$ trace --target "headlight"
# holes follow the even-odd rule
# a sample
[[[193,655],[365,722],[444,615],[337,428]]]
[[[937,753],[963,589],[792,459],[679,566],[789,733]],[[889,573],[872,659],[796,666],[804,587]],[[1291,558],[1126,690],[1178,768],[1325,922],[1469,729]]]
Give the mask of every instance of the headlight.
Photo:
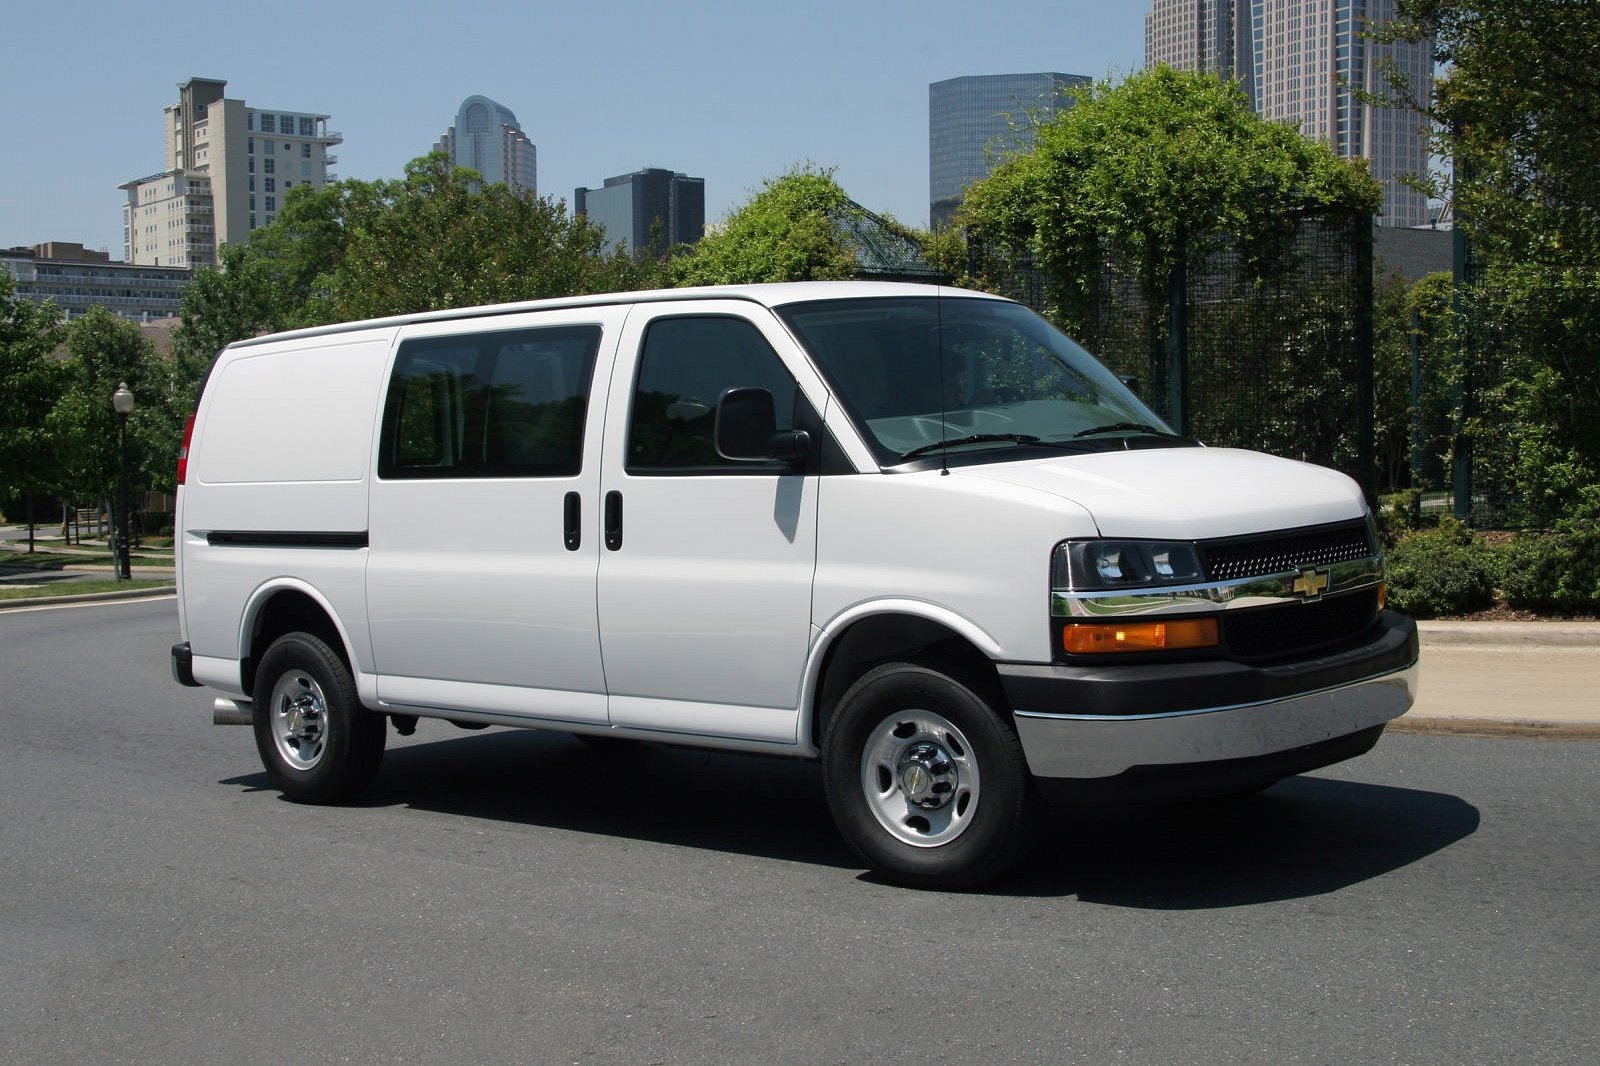
[[[1064,542],[1057,547],[1053,568],[1053,584],[1056,589],[1085,590],[1111,590],[1196,583],[1204,577],[1195,545],[1188,542],[1090,540]]]

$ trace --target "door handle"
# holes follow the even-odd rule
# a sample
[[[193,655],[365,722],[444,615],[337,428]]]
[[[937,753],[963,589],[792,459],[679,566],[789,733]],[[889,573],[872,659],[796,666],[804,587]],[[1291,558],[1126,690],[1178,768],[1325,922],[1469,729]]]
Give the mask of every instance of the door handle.
[[[619,550],[622,545],[623,533],[622,527],[623,513],[621,492],[611,491],[606,494],[604,509],[604,535],[606,548],[613,551]]]
[[[564,499],[564,543],[567,550],[576,551],[581,547],[581,498],[578,492],[568,492]]]

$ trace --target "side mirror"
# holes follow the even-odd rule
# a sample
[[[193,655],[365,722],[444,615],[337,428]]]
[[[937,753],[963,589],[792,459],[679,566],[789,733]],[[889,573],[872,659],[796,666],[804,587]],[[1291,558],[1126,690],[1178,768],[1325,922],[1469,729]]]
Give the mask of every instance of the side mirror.
[[[716,452],[725,459],[744,462],[793,461],[804,457],[809,446],[809,434],[803,431],[777,433],[774,401],[770,390],[757,387],[736,387],[723,391],[716,405],[713,435]]]
[[[1117,375],[1122,384],[1137,396],[1140,392],[1140,378],[1134,375]]]

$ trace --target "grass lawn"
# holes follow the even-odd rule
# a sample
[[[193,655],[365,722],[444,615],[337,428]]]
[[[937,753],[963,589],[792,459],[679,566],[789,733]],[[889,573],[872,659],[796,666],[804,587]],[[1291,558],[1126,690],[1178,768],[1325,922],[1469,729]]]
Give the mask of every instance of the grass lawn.
[[[170,579],[150,579],[116,580],[108,579],[61,582],[54,582],[46,586],[32,587],[14,587],[0,586],[0,601],[22,600],[64,595],[73,595],[154,588],[174,585]]]

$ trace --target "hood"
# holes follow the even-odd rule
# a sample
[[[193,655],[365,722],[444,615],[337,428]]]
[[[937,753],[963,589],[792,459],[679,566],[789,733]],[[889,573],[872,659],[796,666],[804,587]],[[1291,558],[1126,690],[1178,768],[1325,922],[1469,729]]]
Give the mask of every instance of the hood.
[[[1090,511],[1102,536],[1150,539],[1206,539],[1352,520],[1367,513],[1362,493],[1354,481],[1338,471],[1255,452],[1223,448],[1157,448],[953,468],[951,473],[1036,489],[1071,501]]]

